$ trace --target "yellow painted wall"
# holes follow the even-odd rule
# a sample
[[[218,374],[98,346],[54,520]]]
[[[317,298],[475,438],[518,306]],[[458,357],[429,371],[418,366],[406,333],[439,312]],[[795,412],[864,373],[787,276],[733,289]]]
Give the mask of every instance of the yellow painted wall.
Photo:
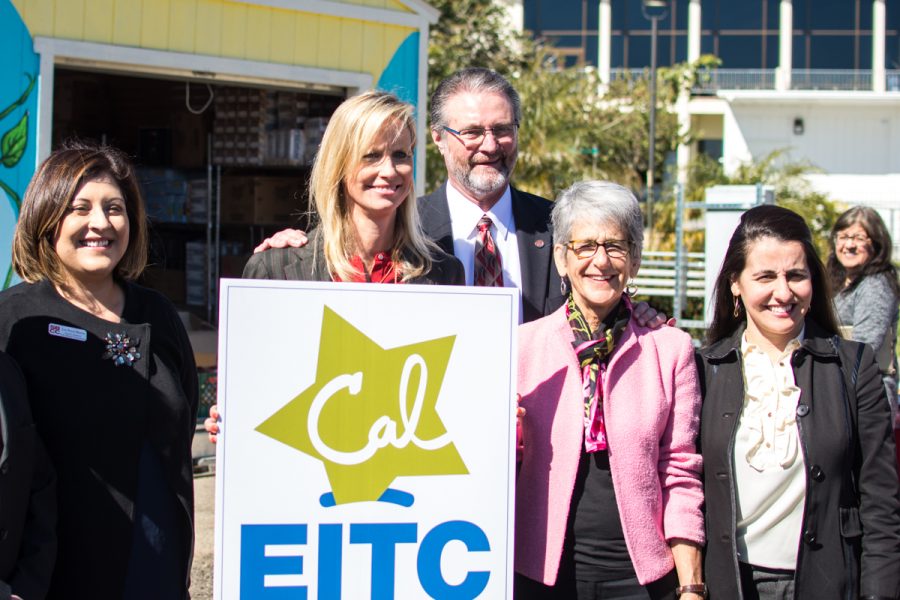
[[[255,5],[230,0],[12,0],[32,35],[221,57],[369,73],[376,82],[401,42],[416,30],[412,28]],[[369,6],[397,12],[410,13],[409,9],[395,0],[343,0],[345,4]]]

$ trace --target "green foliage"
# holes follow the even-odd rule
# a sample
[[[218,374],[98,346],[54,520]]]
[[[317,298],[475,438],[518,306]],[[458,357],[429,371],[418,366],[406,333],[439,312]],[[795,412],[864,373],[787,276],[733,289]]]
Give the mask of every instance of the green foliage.
[[[18,122],[9,130],[0,137],[0,161],[6,168],[11,168],[18,164],[23,156],[27,145],[28,112],[26,111]]]
[[[788,160],[784,149],[778,149],[757,160],[741,164],[732,175],[725,175],[721,165],[705,156],[700,156],[690,167],[690,177],[686,196],[692,199],[702,200],[706,187],[719,184],[734,185],[750,185],[760,183],[774,187],[776,203],[801,215],[809,226],[822,259],[828,256],[830,231],[840,212],[834,202],[825,194],[815,191],[804,175],[820,171],[809,162]]]

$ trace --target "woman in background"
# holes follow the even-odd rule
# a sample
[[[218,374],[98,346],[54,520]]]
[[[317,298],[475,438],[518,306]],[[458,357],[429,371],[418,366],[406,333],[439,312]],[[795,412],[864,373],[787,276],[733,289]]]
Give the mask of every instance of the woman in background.
[[[869,346],[840,338],[825,269],[815,252],[810,231],[799,214],[769,204],[746,211],[731,239],[714,290],[714,314],[705,348],[699,354],[704,392],[700,441],[704,462],[707,540],[704,566],[711,599],[754,599],[841,600],[850,598],[893,599],[900,597],[900,497],[888,408],[873,352]]]
[[[873,347],[894,417],[897,413],[897,359],[895,349],[897,340],[898,302],[900,298],[897,270],[891,261],[893,247],[890,235],[880,215],[872,208],[857,206],[846,211],[838,218],[832,230],[831,249],[827,264],[832,287],[835,292],[835,304],[842,331],[848,339],[869,344]]]
[[[47,598],[187,599],[193,542],[193,491],[191,447],[198,403],[198,380],[191,347],[176,309],[160,294],[132,283],[147,263],[147,229],[144,207],[133,168],[121,152],[107,146],[74,144],[53,152],[38,170],[25,195],[14,237],[13,265],[24,282],[0,293],[0,347],[18,361],[26,379],[34,422],[57,473],[58,507],[58,554]]]

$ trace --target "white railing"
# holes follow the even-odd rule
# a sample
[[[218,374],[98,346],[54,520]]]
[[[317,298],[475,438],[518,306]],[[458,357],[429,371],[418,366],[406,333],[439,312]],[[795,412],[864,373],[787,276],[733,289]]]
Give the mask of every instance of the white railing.
[[[675,297],[678,274],[675,252],[657,252],[645,251],[642,255],[641,265],[638,276],[634,278],[634,284],[638,287],[636,296],[656,296]],[[683,283],[686,297],[701,298],[705,297],[705,253],[687,253],[686,270]]]
[[[853,91],[872,90],[872,71],[851,69],[844,70],[810,69],[794,69],[791,73],[791,89],[798,90],[822,90]]]
[[[697,78],[691,90],[695,94],[713,94],[721,90],[776,90],[776,69],[728,69],[716,68],[714,69],[702,69],[697,72]],[[802,90],[868,91],[873,89],[873,71],[857,69],[794,69],[791,73],[791,90]],[[627,68],[610,69],[610,81],[622,80],[635,81],[649,77],[649,69]],[[892,92],[900,92],[900,70],[887,70],[885,74],[885,90]]]
[[[697,72],[697,77],[692,89],[693,93],[700,94],[713,93],[719,90],[769,90],[775,88],[775,69],[702,69]]]

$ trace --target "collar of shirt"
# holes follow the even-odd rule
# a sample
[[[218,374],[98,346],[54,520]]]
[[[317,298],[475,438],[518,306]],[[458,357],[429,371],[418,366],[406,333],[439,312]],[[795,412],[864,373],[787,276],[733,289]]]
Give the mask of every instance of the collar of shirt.
[[[779,361],[786,357],[790,356],[802,343],[805,338],[805,323],[798,336],[789,341],[784,350],[776,359],[770,360],[774,363]],[[742,358],[746,359],[749,353],[754,352],[765,353],[758,344],[753,342],[748,339],[746,329],[741,337],[741,350]]]
[[[492,220],[498,243],[502,240],[506,240],[513,225],[512,201],[510,189],[508,184],[501,197],[489,211],[485,212],[453,186],[452,182],[448,181],[447,188],[447,200],[453,229],[462,232],[468,232],[464,237],[468,239],[474,239],[477,234],[477,223],[485,213]]]

